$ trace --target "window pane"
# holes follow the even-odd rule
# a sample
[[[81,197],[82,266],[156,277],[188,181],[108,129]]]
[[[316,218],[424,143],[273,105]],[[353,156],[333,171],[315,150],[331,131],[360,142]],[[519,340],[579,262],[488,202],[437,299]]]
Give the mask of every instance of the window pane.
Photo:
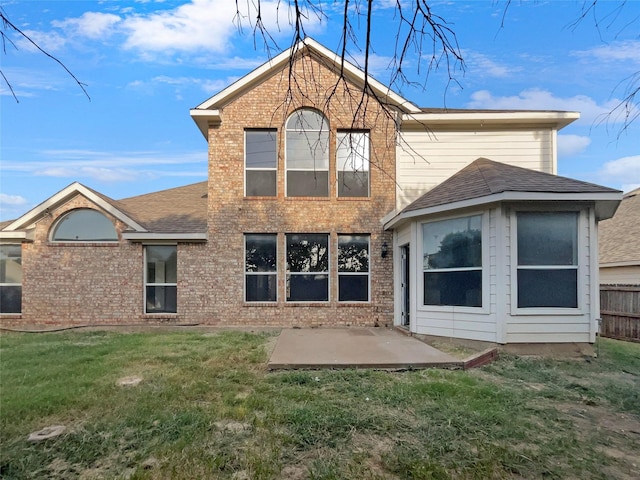
[[[277,168],[276,142],[276,131],[245,131],[245,155],[247,168]]]
[[[368,287],[369,279],[368,275],[339,275],[339,301],[368,301]]]
[[[0,286],[0,313],[8,314],[9,313],[14,313],[18,314],[21,313],[21,296],[22,286]]]
[[[363,132],[339,132],[337,135],[337,167],[338,171],[358,172],[365,172],[369,171],[369,137],[367,133]]]
[[[147,260],[147,283],[177,283],[177,252],[176,246],[146,246]]]
[[[287,275],[287,301],[328,301],[328,275],[324,274],[318,274],[314,275]]]
[[[55,241],[117,241],[118,237],[113,224],[106,216],[96,210],[88,209],[82,209],[70,212],[59,220],[55,228],[52,238]]]
[[[146,313],[176,313],[177,309],[177,286],[146,286]]]
[[[480,267],[482,263],[481,232],[482,228],[482,219],[481,215],[454,219],[428,223],[423,225],[423,239],[424,269],[460,268],[469,267]]]
[[[482,307],[482,270],[474,270],[472,271],[430,272],[424,272],[424,305],[442,305],[457,306]]]
[[[577,269],[542,270],[540,269],[520,269],[518,272],[518,308],[539,307],[577,308],[578,304],[577,299]]]
[[[287,271],[294,272],[328,272],[329,268],[328,257],[329,252],[328,245],[328,235],[324,234],[287,234]]]
[[[340,235],[338,239],[338,272],[369,272],[369,235]]]
[[[277,276],[272,274],[268,275],[246,275],[246,302],[275,302],[277,298]]]
[[[276,196],[276,170],[246,170],[246,196]]]
[[[518,265],[577,265],[577,234],[578,212],[518,212],[517,217]]]
[[[21,250],[21,245],[0,245],[0,283],[13,283],[22,284],[22,279]]]
[[[289,118],[286,125],[287,130],[303,130],[307,131],[328,130],[329,127],[327,121],[323,115],[313,110],[305,109],[300,109],[293,113]]]
[[[288,131],[286,145],[286,160],[288,169],[328,170],[329,165],[329,133],[316,131]]]
[[[246,254],[245,267],[245,272],[275,272],[277,269],[277,236],[269,234],[253,234],[245,236],[246,245],[245,254]]]
[[[369,172],[348,172],[338,171],[338,197],[369,197]]]
[[[287,196],[294,197],[304,196],[309,197],[327,197],[329,194],[328,185],[329,171],[321,171],[287,171]]]

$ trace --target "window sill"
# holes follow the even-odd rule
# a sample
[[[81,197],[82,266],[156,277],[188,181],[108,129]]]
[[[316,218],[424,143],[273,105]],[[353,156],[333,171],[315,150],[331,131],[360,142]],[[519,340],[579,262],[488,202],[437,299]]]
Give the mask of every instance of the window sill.
[[[244,307],[276,307],[279,305],[278,302],[246,302],[246,300],[243,304]]]
[[[75,242],[56,242],[50,241],[47,246],[56,247],[116,247],[120,245],[120,242],[116,241],[104,242],[85,242],[81,241]]]
[[[310,301],[312,302],[296,301],[287,301],[283,304],[287,307],[329,307],[333,305],[328,301],[324,302]]]
[[[373,303],[370,301],[351,301],[347,302],[345,301],[343,302],[339,302],[335,305],[339,308],[360,307],[365,306],[369,306]]]
[[[272,201],[278,200],[278,195],[273,195],[275,196],[244,196],[243,198],[244,200],[253,201],[257,201],[274,200]]]
[[[20,313],[0,313],[0,319],[20,319],[22,318],[22,314]]]
[[[369,197],[336,197],[338,201],[344,201],[348,202],[359,201],[371,201],[371,196],[367,196]]]
[[[326,196],[328,197],[308,197],[304,196],[296,197],[284,196],[285,201],[330,201],[332,197]]]

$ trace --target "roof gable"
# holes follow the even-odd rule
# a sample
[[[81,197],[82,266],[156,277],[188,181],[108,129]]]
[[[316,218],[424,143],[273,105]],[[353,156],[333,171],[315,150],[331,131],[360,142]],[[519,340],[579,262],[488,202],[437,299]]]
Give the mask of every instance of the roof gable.
[[[145,232],[146,230],[140,223],[122,210],[114,200],[87,187],[77,182],[74,182],[49,198],[22,216],[7,225],[3,228],[2,232],[14,232],[25,229],[31,228],[35,222],[36,222],[50,211],[65,203],[78,194],[83,196],[100,208],[127,225],[132,229],[136,231]]]
[[[352,83],[361,87],[365,85],[365,78],[372,91],[386,104],[399,108],[403,113],[419,114],[422,110],[380,82],[369,76],[365,77],[364,71],[345,60],[310,37],[306,37],[293,46],[272,58],[256,69],[249,73],[190,111],[191,116],[205,137],[207,136],[207,129],[209,121],[220,121],[219,109],[231,100],[260,84],[291,61],[294,56],[308,54],[313,55],[322,60],[326,66],[336,72],[342,71],[345,78]]]

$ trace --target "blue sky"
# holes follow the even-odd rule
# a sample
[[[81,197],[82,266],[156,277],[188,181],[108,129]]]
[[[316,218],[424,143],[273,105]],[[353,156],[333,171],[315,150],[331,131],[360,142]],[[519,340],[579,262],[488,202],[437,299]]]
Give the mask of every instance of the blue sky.
[[[0,54],[1,68],[19,97],[17,104],[4,83],[0,88],[0,220],[16,218],[75,180],[116,199],[206,180],[207,143],[189,116],[188,111],[269,58],[261,41],[254,42],[248,16],[243,18],[239,29],[233,0],[43,1],[2,1],[1,6],[12,22],[59,59],[85,84],[91,102],[63,69],[14,36],[18,50],[8,46],[6,54]],[[456,33],[467,71],[456,70],[456,83],[450,83],[444,66],[426,76],[425,62],[417,72],[419,57],[412,51],[406,62],[412,80],[426,86],[394,85],[394,89],[420,107],[579,110],[583,118],[559,132],[559,174],[628,191],[640,185],[640,119],[623,131],[620,116],[603,117],[624,97],[625,80],[640,70],[640,1],[629,0],[619,9],[621,2],[599,0],[595,10],[574,26],[585,3],[581,1],[513,1],[501,26],[506,1],[431,1],[432,13],[442,16]],[[373,28],[372,74],[385,84],[389,79],[388,66],[395,42],[394,0],[377,0]],[[341,5],[322,1],[326,18],[310,16],[305,32],[334,51],[339,47]],[[276,11],[277,1],[262,1],[263,19],[281,49],[289,47],[292,37],[285,6]],[[362,52],[351,48],[354,63],[363,60]]]

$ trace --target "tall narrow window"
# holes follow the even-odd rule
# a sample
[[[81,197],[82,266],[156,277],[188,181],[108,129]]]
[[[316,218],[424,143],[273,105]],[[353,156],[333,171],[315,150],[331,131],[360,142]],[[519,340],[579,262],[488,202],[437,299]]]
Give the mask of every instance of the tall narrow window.
[[[519,308],[551,307],[568,308],[578,308],[578,250],[577,246],[578,212],[517,212],[517,300]]]
[[[247,234],[245,237],[245,300],[248,302],[275,302],[277,299],[277,235],[273,234]]]
[[[329,301],[329,236],[325,234],[286,234],[287,249],[286,253],[287,261],[287,301]]]
[[[21,245],[0,245],[0,314],[17,314],[21,313],[22,284],[22,270]]]
[[[338,197],[368,197],[370,180],[369,175],[369,132],[338,132],[337,137],[337,150],[336,157],[338,192]]]
[[[245,130],[245,196],[275,196],[277,191],[277,155],[276,130]]]
[[[339,235],[338,240],[338,281],[339,301],[344,302],[364,302],[369,301],[369,235]]]
[[[321,114],[315,111],[307,109],[302,109],[293,113],[286,122],[286,186],[287,196],[294,197],[306,196],[325,197],[329,196],[329,127],[326,118]]]
[[[482,215],[471,216],[427,223],[423,224],[423,255],[424,305],[482,307]]]
[[[103,214],[97,210],[89,209],[78,209],[70,212],[61,217],[57,222],[53,230],[52,241],[69,242],[110,242],[118,240],[118,235],[112,222]]]
[[[145,260],[146,264],[145,273],[145,309],[146,313],[177,313],[177,247],[164,245],[145,246]]]

